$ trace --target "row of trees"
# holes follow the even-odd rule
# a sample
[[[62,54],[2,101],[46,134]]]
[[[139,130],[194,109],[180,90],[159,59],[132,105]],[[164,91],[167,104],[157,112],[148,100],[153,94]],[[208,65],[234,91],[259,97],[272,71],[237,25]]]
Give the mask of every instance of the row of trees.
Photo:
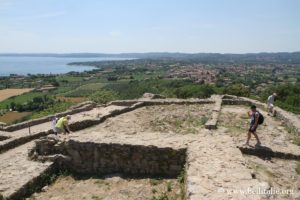
[[[26,111],[41,111],[54,105],[55,104],[55,100],[46,95],[39,97],[34,97],[31,101],[21,104],[20,104],[13,102],[10,103],[10,109],[21,112]]]

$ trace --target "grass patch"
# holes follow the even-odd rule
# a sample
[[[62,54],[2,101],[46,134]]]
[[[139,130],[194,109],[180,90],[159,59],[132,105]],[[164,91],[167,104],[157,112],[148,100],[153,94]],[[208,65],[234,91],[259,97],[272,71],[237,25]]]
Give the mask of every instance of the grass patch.
[[[300,137],[296,137],[293,139],[293,143],[299,146],[300,146]]]
[[[93,195],[92,198],[92,200],[103,200],[103,198],[96,195]]]
[[[79,87],[71,91],[64,94],[64,96],[69,97],[85,97],[90,95],[97,91],[101,90],[105,85],[104,83],[89,83],[91,84],[86,84]]]
[[[9,107],[12,102],[13,102],[17,104],[23,104],[29,101],[33,101],[31,100],[35,97],[41,97],[45,95],[45,93],[39,92],[28,92],[30,93],[26,93],[18,96],[11,97],[1,102],[0,103],[0,109],[7,109],[8,105]]]
[[[155,186],[162,183],[162,180],[160,179],[150,179],[149,182],[151,186]]]
[[[300,162],[298,162],[295,169],[297,174],[300,175]]]
[[[185,199],[186,195],[186,176],[187,176],[186,172],[186,168],[184,167],[177,179],[178,183],[179,181],[180,187],[180,199],[183,200]]]

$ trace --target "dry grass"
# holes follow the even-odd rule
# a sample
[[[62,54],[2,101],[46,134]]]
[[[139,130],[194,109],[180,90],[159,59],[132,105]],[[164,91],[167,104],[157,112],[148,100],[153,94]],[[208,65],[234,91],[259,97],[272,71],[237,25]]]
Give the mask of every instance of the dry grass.
[[[0,122],[3,122],[7,124],[10,124],[16,120],[21,119],[26,116],[32,113],[29,112],[8,112],[4,114],[5,115],[0,116]]]
[[[13,96],[17,96],[31,91],[34,89],[32,88],[24,88],[22,89],[8,89],[0,90],[0,102]]]

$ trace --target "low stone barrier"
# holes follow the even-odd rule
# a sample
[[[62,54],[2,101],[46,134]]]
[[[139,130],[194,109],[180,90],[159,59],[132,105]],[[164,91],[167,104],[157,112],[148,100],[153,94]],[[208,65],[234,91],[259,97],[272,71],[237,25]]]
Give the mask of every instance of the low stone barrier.
[[[215,95],[215,96],[211,97],[214,99],[215,103],[214,107],[213,107],[211,119],[208,120],[205,124],[205,128],[208,129],[217,129],[217,125],[219,116],[221,110],[222,102],[222,96]]]
[[[137,100],[120,100],[116,101],[113,101],[107,104],[108,105],[124,106],[130,106],[138,102]]]
[[[11,132],[29,127],[30,126],[32,126],[47,122],[51,121],[51,119],[55,116],[53,115],[48,115],[50,116],[43,117],[38,119],[27,121],[12,125],[8,126],[2,128],[3,131]],[[71,115],[82,112],[91,110],[96,107],[96,104],[92,102],[85,102],[80,104],[75,107],[71,108],[72,109],[61,113],[57,113],[57,117],[63,117],[61,116]]]
[[[144,106],[144,102],[140,102],[138,103],[131,105],[133,106],[123,108],[121,109],[115,110],[108,114],[95,119],[88,119],[74,122],[69,125],[71,130],[73,131],[77,131],[85,129],[95,125],[97,125],[103,122],[108,118],[116,116],[136,109]],[[0,153],[6,151],[15,147],[23,144],[32,140],[40,138],[40,137],[48,135],[53,133],[53,129],[49,129],[49,130],[36,133],[32,133],[31,135],[27,135],[22,137],[14,138],[10,138],[4,141],[4,143],[0,144]]]
[[[285,126],[289,128],[293,131],[298,134],[300,134],[300,127],[299,120],[299,116],[296,115],[292,113],[286,111],[280,108],[276,107],[275,108],[276,112],[276,116],[275,117],[281,120],[285,125]],[[256,100],[251,99],[244,97],[237,97],[226,95],[224,96],[227,97],[229,96],[229,99],[223,99],[223,101],[222,105],[243,105],[250,106],[254,104],[255,105],[259,108],[265,110],[267,110],[267,105]]]
[[[137,100],[127,100],[113,101],[108,104],[109,105],[125,106],[129,106],[133,105],[137,103],[145,103],[145,106],[164,105],[169,105],[173,104],[180,105],[199,104],[210,104],[214,103],[214,101],[209,99],[151,99],[153,100],[147,99],[139,99]]]
[[[2,141],[10,138],[11,137],[3,136],[0,135],[0,141]]]
[[[0,196],[0,200],[15,200],[26,199],[23,197],[27,197],[33,193],[33,192],[38,191],[44,187],[45,185],[50,184],[51,180],[49,180],[51,176],[52,175],[57,173],[58,171],[58,169],[55,163],[53,163],[47,168],[38,176],[37,177],[33,177],[33,179],[24,185],[18,190],[11,194],[10,196],[1,198],[1,194]]]
[[[63,165],[69,170],[74,173],[84,174],[103,175],[115,173],[120,173],[124,175],[137,176],[142,176],[177,177],[183,169],[186,162],[186,148],[174,149],[167,147],[148,146],[127,144],[107,143],[80,142],[72,140],[66,141],[61,141],[49,138],[43,138],[36,141],[36,147],[29,152],[29,156],[34,159],[42,160],[44,161],[49,155],[52,160],[53,154],[64,155],[67,159],[63,160]],[[62,158],[62,156],[58,156],[58,158]]]
[[[47,131],[41,131],[41,132],[30,135],[25,136],[16,138],[10,138],[5,141],[4,142],[4,143],[0,145],[0,153],[2,153],[10,149],[15,148],[15,147],[23,144],[33,140],[36,139],[41,138],[39,137],[45,136],[49,134],[53,133],[53,130],[49,130]]]
[[[285,125],[286,126],[291,129],[292,129],[292,131],[298,134],[300,134],[300,128],[299,117],[298,117],[295,115],[279,108],[275,108],[276,112],[276,118],[277,118],[283,121]]]

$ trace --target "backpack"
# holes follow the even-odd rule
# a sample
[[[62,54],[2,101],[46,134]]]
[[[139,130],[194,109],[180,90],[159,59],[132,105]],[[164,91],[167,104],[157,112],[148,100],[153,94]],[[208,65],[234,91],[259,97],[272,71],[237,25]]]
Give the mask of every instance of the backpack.
[[[259,113],[258,122],[259,125],[263,124],[264,120],[264,116],[259,112],[257,113]]]

